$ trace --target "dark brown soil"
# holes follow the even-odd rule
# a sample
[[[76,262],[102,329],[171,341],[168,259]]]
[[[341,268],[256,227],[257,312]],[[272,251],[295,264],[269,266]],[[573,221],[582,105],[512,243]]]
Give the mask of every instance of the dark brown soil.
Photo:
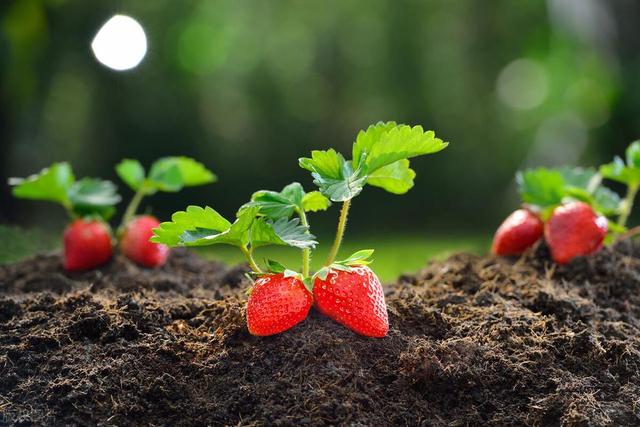
[[[186,251],[175,251],[167,266],[157,271],[142,270],[119,258],[99,272],[75,275],[62,272],[58,255],[41,255],[17,264],[0,267],[0,424],[205,425],[476,425],[490,423],[504,425],[640,425],[640,248],[627,243],[562,268],[551,265],[544,247],[518,260],[458,255],[443,262],[434,262],[415,275],[405,276],[386,287],[391,329],[387,339],[365,339],[313,312],[306,321],[282,335],[261,339],[248,335],[244,320],[244,270],[207,262]]]

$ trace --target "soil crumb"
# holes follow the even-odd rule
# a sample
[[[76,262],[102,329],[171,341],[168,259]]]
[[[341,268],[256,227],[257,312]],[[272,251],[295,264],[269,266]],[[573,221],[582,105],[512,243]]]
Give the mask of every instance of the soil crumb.
[[[593,257],[579,259],[566,266],[554,266],[542,245],[519,259],[456,255],[444,261],[431,262],[415,275],[403,275],[394,283],[385,285],[391,330],[385,339],[365,339],[312,311],[308,319],[288,332],[265,339],[249,336],[244,319],[247,284],[244,266],[231,267],[204,260],[186,250],[175,250],[166,266],[157,270],[144,270],[119,257],[99,271],[72,275],[61,270],[59,254],[40,255],[18,263],[0,266],[0,425],[373,425],[640,425],[640,246],[624,242]]]

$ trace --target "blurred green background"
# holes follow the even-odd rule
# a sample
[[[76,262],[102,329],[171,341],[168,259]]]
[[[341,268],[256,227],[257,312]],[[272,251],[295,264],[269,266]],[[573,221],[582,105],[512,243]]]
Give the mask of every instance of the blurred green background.
[[[513,178],[516,170],[527,166],[568,164],[589,165],[607,161],[640,135],[640,2],[633,0],[454,0],[217,1],[213,0],[4,0],[0,6],[0,178],[29,175],[55,161],[70,160],[79,176],[99,176],[117,181],[112,165],[125,157],[138,158],[146,165],[159,156],[181,154],[195,157],[215,171],[221,179],[216,184],[148,198],[144,204],[162,219],[189,204],[209,204],[228,217],[258,189],[279,189],[295,179],[311,189],[310,175],[297,167],[297,159],[312,150],[333,147],[347,153],[358,130],[381,119],[422,125],[451,143],[446,151],[411,162],[418,175],[415,188],[401,198],[370,187],[354,203],[347,237],[350,247],[382,247],[377,260],[395,257],[385,276],[421,265],[425,258],[446,250],[485,251],[493,229],[518,201]],[[91,52],[91,42],[103,23],[116,13],[133,16],[145,30],[149,49],[139,67],[119,73],[100,64]],[[58,234],[64,223],[64,211],[35,202],[13,200],[6,185],[0,186],[0,222]],[[326,248],[338,213],[335,207],[310,219]],[[12,260],[21,252],[11,247],[21,233],[4,226],[0,241]],[[132,195],[121,185],[125,202]]]

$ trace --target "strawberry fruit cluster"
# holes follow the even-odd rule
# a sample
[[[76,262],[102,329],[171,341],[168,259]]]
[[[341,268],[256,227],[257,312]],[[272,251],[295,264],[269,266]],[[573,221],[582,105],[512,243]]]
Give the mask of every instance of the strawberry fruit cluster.
[[[522,208],[509,215],[499,227],[494,237],[492,251],[496,255],[510,256],[520,255],[542,238],[546,241],[554,261],[560,264],[568,263],[577,257],[590,255],[598,251],[604,244],[614,241],[618,235],[626,232],[626,222],[632,210],[634,200],[640,186],[640,142],[634,142],[626,149],[626,160],[616,157],[613,162],[600,166],[598,170],[587,168],[570,168],[566,167],[555,169],[540,168],[517,173],[517,181],[523,204]],[[604,178],[624,184],[627,188],[626,196],[622,198],[616,193],[601,184]]]
[[[63,206],[72,220],[63,234],[63,268],[68,271],[82,271],[97,268],[108,262],[113,256],[115,239],[108,222],[116,212],[115,206],[122,200],[115,185],[110,181],[93,178],[76,179],[71,166],[65,162],[54,164],[37,174],[24,178],[11,178],[8,183],[13,186],[13,196],[20,198],[55,202]],[[159,191],[175,192],[187,186],[200,185],[216,181],[215,175],[195,160],[185,157],[165,157],[154,162],[148,175],[138,161],[126,159],[117,165],[116,172],[125,183],[134,190],[135,194],[125,212],[117,232],[121,252],[131,260],[145,267],[159,267],[165,263],[170,249],[166,245],[149,242],[155,228],[160,222],[151,215],[136,216],[136,212],[143,197]]]
[[[361,250],[341,261],[336,261],[344,235],[351,202],[368,184],[395,194],[405,194],[414,184],[415,173],[410,166],[410,158],[440,151],[448,145],[436,137],[432,131],[424,131],[422,127],[380,122],[358,133],[352,148],[352,159],[348,160],[334,149],[312,151],[310,158],[299,158],[300,167],[309,171],[318,190],[306,192],[300,183],[291,183],[279,191],[262,190],[253,194],[249,202],[240,207],[232,223],[210,207],[191,206],[173,215],[171,221],[162,223],[155,230],[151,241],[169,246],[198,246],[221,244],[236,246],[245,256],[252,270],[255,280],[248,300],[246,313],[249,332],[254,335],[265,336],[284,332],[304,320],[313,305],[320,312],[357,333],[368,337],[385,337],[389,328],[388,315],[382,286],[375,274],[368,266],[373,250]],[[317,244],[310,230],[307,213],[329,209],[332,203],[342,203],[335,238],[324,266],[312,275],[310,269],[311,255]],[[269,259],[262,268],[254,259],[254,250],[267,245],[281,245],[296,248],[302,252],[300,269],[291,269]]]

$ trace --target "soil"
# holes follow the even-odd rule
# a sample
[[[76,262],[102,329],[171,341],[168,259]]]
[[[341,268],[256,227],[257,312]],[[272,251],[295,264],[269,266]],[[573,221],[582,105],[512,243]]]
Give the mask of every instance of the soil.
[[[460,254],[443,261],[432,262],[415,275],[406,275],[385,286],[392,328],[385,339],[368,339],[357,335],[313,311],[307,320],[286,333],[262,339],[249,335],[244,320],[245,266],[229,268],[182,250],[174,251],[168,264],[159,270],[143,270],[120,258],[99,271],[83,274],[64,274],[57,254],[40,255],[16,264],[0,266],[0,424],[19,425],[355,425],[564,425],[640,425],[640,246],[626,241],[591,258],[582,258],[565,267],[552,265],[546,249],[541,246],[517,260]]]

